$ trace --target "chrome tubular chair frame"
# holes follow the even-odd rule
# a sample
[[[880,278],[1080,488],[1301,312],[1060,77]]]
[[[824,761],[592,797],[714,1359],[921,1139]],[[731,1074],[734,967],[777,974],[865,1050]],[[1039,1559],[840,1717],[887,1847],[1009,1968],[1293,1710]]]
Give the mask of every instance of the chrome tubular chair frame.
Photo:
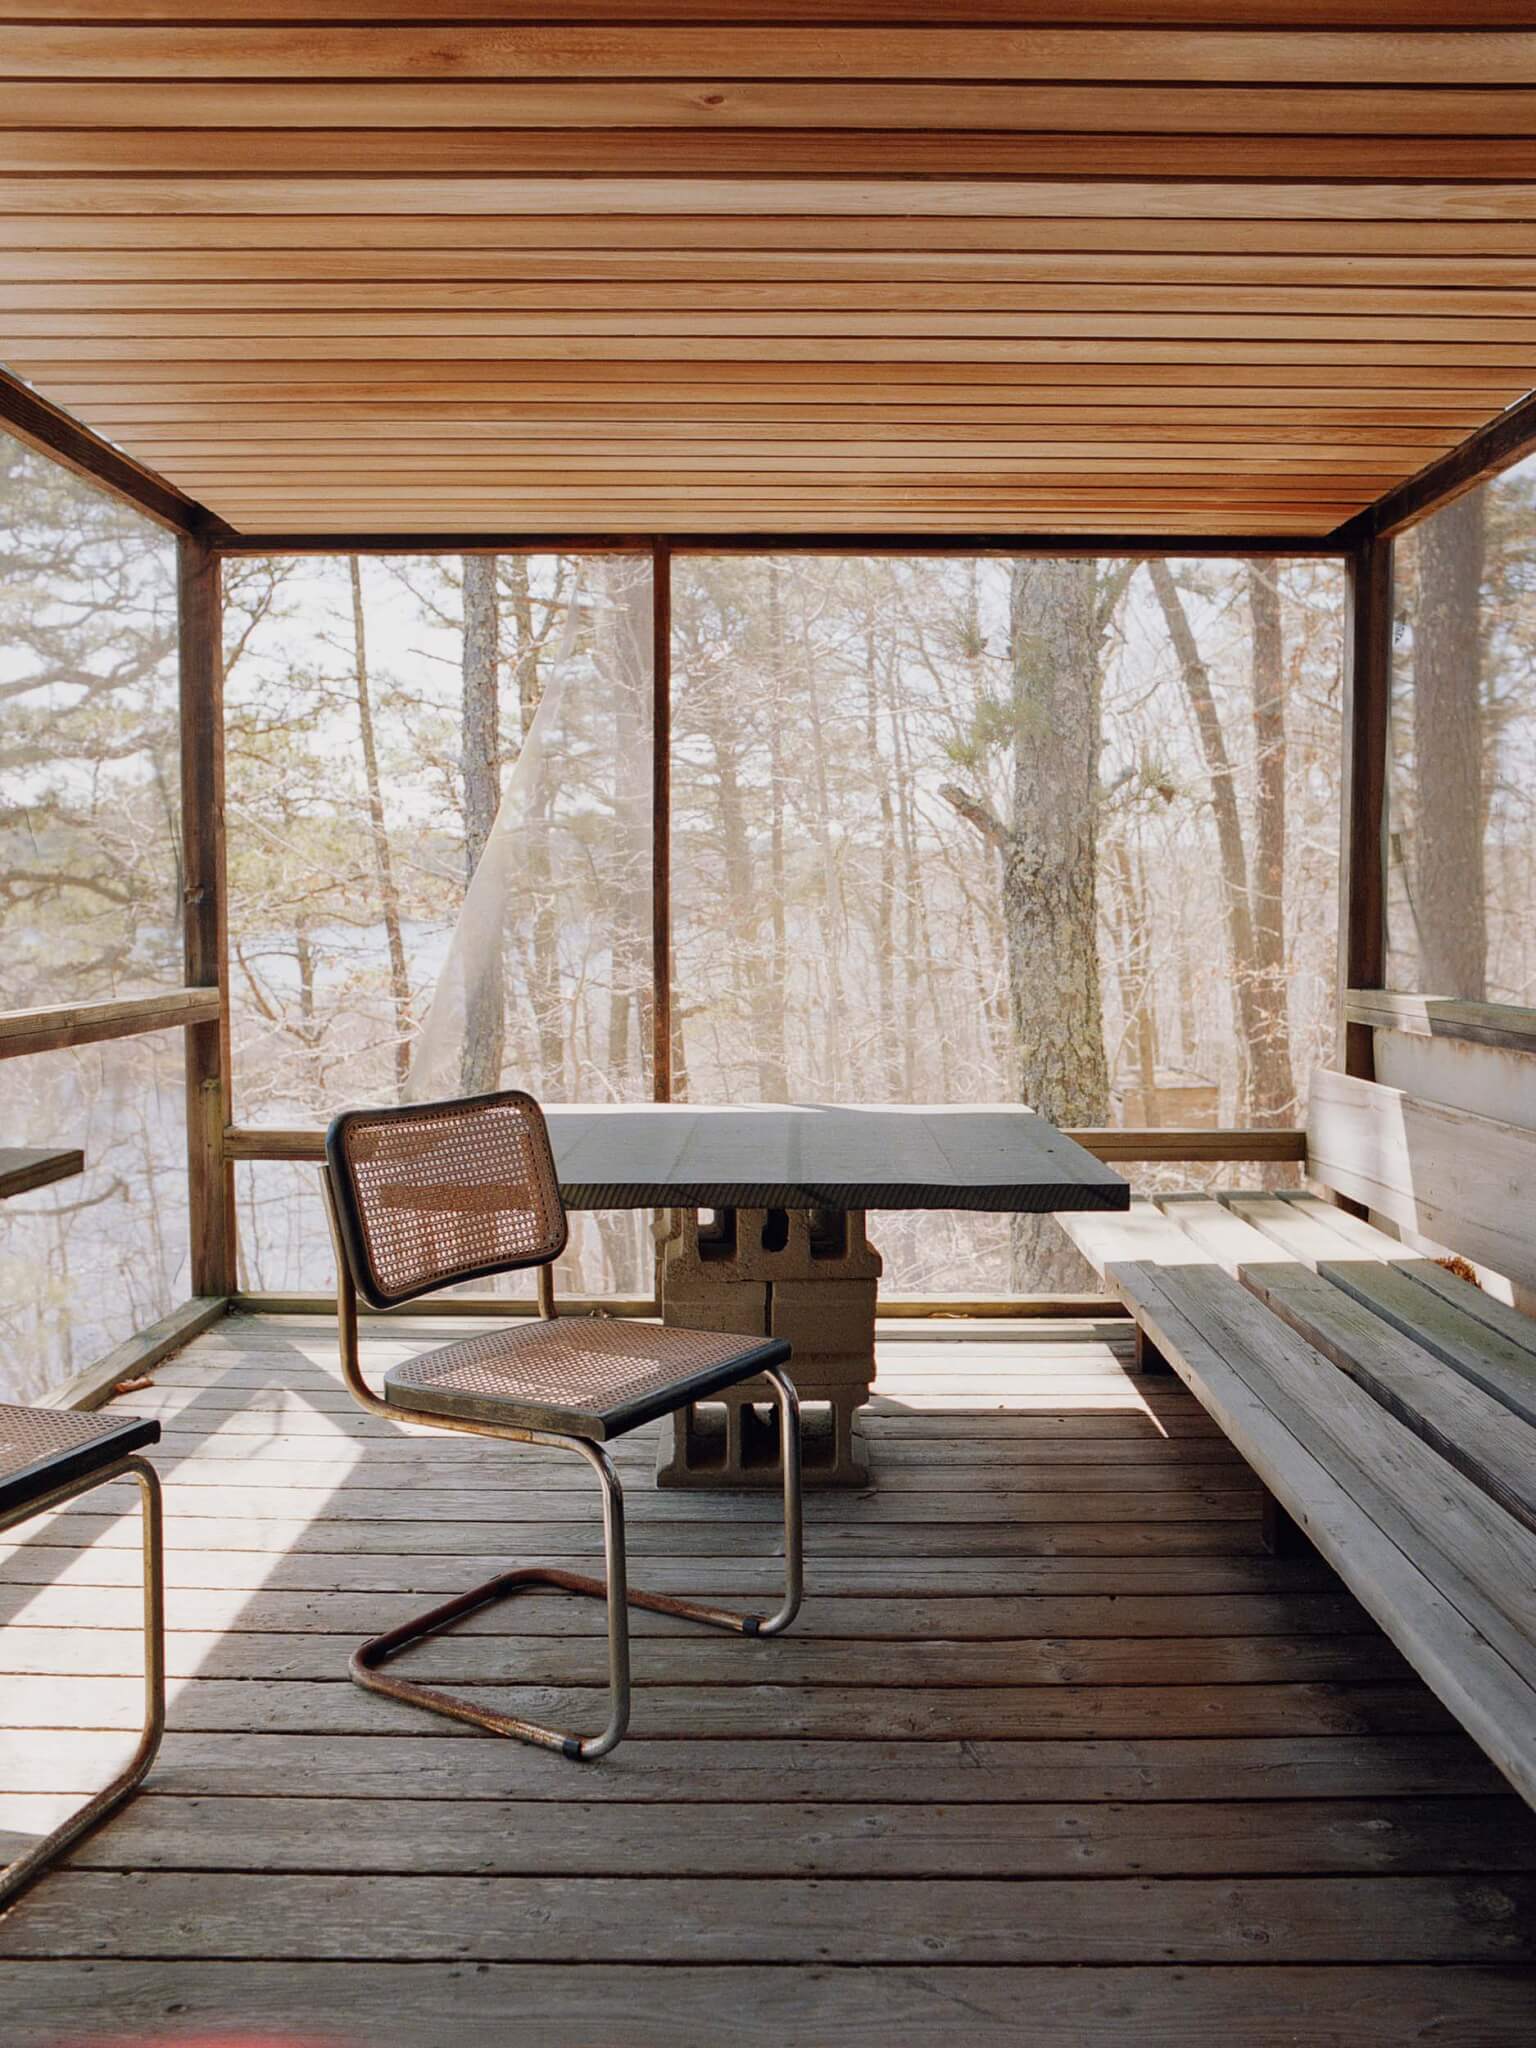
[[[153,1466],[137,1455],[128,1455],[82,1479],[66,1483],[29,1502],[25,1508],[0,1522],[0,1530],[7,1530],[118,1479],[131,1476],[139,1483],[142,1516],[145,1709],[141,1733],[132,1757],[110,1783],[55,1829],[0,1872],[0,1909],[6,1906],[72,1844],[121,1805],[143,1781],[158,1751],[165,1727],[165,1648],[162,1506],[161,1483]]]
[[[774,1368],[760,1374],[773,1387],[780,1423],[785,1539],[785,1597],[768,1617],[725,1610],[628,1586],[622,1484],[603,1444],[585,1438],[414,1409],[378,1396],[363,1377],[358,1343],[358,1296],[336,1228],[335,1199],[328,1173],[322,1172],[322,1186],[337,1245],[339,1350],[344,1382],[362,1407],[388,1420],[572,1452],[588,1462],[602,1489],[605,1568],[604,1579],[548,1567],[513,1568],[359,1646],[349,1667],[354,1681],[371,1691],[584,1761],[593,1761],[612,1751],[627,1732],[631,1708],[628,1608],[636,1607],[748,1636],[773,1636],[788,1628],[798,1613],[803,1595],[802,1486],[799,1399],[789,1375]],[[606,1606],[609,1655],[609,1719],[600,1734],[587,1737],[484,1708],[444,1691],[387,1674],[380,1668],[396,1655],[501,1600],[539,1585],[603,1600]],[[538,1271],[541,1311],[551,1315],[554,1307],[547,1266]]]

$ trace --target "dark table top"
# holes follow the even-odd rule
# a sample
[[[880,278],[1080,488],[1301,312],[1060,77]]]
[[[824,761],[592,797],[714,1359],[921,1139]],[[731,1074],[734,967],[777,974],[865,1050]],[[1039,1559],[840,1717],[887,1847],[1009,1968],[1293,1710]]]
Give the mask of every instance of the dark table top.
[[[1031,1110],[1015,1105],[853,1107],[811,1104],[767,1104],[730,1107],[640,1104],[546,1108],[563,1197],[570,1208],[686,1207],[709,1208],[947,1209],[1039,1213],[1061,1210],[1121,1210],[1130,1206],[1127,1182]]]

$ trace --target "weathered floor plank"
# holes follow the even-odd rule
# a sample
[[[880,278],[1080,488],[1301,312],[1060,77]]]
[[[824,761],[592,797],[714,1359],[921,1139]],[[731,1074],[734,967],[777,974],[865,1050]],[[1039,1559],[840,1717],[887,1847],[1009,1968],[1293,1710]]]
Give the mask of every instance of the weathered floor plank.
[[[196,1797],[147,1794],[73,1855],[77,1868],[333,1873],[587,1876],[866,1877],[914,1878],[1453,1873],[1536,1871],[1536,1816],[1515,1798],[1296,1801],[1283,1806],[1256,1830],[1251,1802],[892,1805],[859,1802],[616,1805],[572,1800],[517,1805],[501,1800]],[[39,1832],[68,1808],[60,1795],[0,1797],[0,1829]]]
[[[682,1743],[632,1735],[600,1772],[585,1772],[574,1790],[536,1752],[427,1728],[414,1734],[370,1735],[170,1732],[156,1766],[155,1792],[189,1796],[287,1796],[528,1802],[816,1803],[882,1806],[937,1800],[950,1804],[1247,1800],[1258,1828],[1274,1819],[1273,1803],[1293,1799],[1508,1796],[1504,1779],[1458,1731],[1429,1735],[1310,1735],[1279,1737],[1060,1738],[926,1742],[915,1765],[912,1744],[901,1740],[703,1739]],[[131,1746],[127,1736],[56,1730],[0,1735],[5,1782],[78,1795],[95,1788]]]
[[[755,1643],[697,1630],[664,1638],[649,1655],[635,1652],[634,1684],[733,1688],[770,1681],[775,1687],[982,1688],[1122,1684],[1154,1687],[1223,1684],[1407,1681],[1410,1669],[1391,1644],[1373,1633],[1313,1636],[1258,1635],[1068,1639],[1042,1635],[990,1641],[796,1639]],[[598,1686],[607,1682],[607,1641],[595,1636],[490,1636],[457,1632],[416,1647],[396,1669],[434,1683],[484,1684],[513,1677],[524,1686]],[[343,1634],[180,1631],[167,1635],[167,1673],[173,1681],[294,1680],[344,1682],[354,1639]],[[143,1665],[139,1631],[10,1625],[0,1635],[0,1677],[131,1678]]]
[[[595,1564],[601,1542],[580,1468],[371,1419],[349,1405],[324,1319],[230,1319],[187,1350],[131,1406],[161,1416],[167,1499],[171,1727],[148,1790],[0,1921],[0,2000],[7,2048],[39,2048],[112,2030],[173,2041],[213,2030],[343,2031],[412,2048],[689,2048],[709,2041],[988,2048],[1028,2035],[1037,2048],[1180,2048],[1218,2027],[1234,2048],[1294,2038],[1366,2048],[1433,2039],[1528,2043],[1536,1941],[1536,1823],[1317,1560],[1263,1555],[1253,1481],[1184,1389],[1127,1374],[1124,1329],[1056,1323],[955,1344],[919,1331],[882,1342],[881,1394],[864,1421],[876,1481],[868,1493],[814,1498],[807,1514],[809,1601],[792,1635],[755,1645],[637,1614],[634,1735],[603,1765],[582,1769],[359,1692],[344,1676],[352,1643],[485,1574],[491,1560]],[[137,1522],[115,1499],[32,1526],[0,1555],[0,1850],[46,1825],[120,1758],[137,1711]],[[603,1707],[602,1615],[594,1604],[544,1594],[489,1612],[415,1656],[416,1670],[523,1712],[595,1726]],[[620,1445],[638,1582],[730,1601],[761,1601],[782,1571],[772,1498],[654,1493],[652,1431]],[[365,1328],[371,1372],[468,1325]]]
[[[808,1739],[937,1740],[1032,1739],[1049,1736],[1287,1735],[1309,1733],[1440,1732],[1455,1724],[1420,1683],[1252,1683],[1168,1686],[1067,1684],[1008,1687],[794,1686],[763,1681],[693,1687],[670,1685],[659,1678],[637,1689],[632,1729],[652,1739],[804,1737]],[[403,1727],[398,1704],[355,1688],[339,1676],[330,1681],[193,1679],[176,1687],[175,1726],[209,1732],[388,1733]],[[53,1678],[19,1675],[0,1686],[0,1727],[111,1729],[135,1726],[143,1704],[141,1682],[126,1678]],[[464,1688],[492,1710],[569,1726],[599,1727],[605,1715],[601,1688],[482,1683]],[[760,1673],[768,1667],[759,1660],[742,1668]]]
[[[884,1969],[815,1964],[744,1973],[736,1967],[436,1963],[429,1964],[240,1963],[192,1961],[108,1964],[73,1961],[0,1964],[0,1993],[12,2017],[14,2048],[52,2048],[78,2030],[82,2013],[110,2014],[113,2028],[171,2042],[226,2031],[232,2014],[250,2027],[312,2033],[318,2016],[343,2015],[355,2039],[421,2048],[715,2048],[778,2048],[802,2042],[829,2048],[1018,2048],[1023,2014],[1033,2048],[1189,2048],[1190,2042],[1219,2037],[1230,2048],[1270,2048],[1300,2035],[1309,2048],[1404,2048],[1408,2043],[1475,2042],[1478,2048],[1530,2048],[1530,1979],[1524,1971],[1483,1965],[1418,1967],[924,1967]]]
[[[6,1958],[217,1956],[226,1959],[440,1961],[445,1951],[473,1961],[520,1961],[534,1948],[548,1962],[797,1963],[860,1955],[869,1963],[1468,1962],[1536,1962],[1536,1878],[1521,1875],[1172,1879],[1031,1879],[1026,1896],[1014,1880],[847,1879],[400,1877],[138,1871],[129,1873],[59,1869],[5,1920]]]

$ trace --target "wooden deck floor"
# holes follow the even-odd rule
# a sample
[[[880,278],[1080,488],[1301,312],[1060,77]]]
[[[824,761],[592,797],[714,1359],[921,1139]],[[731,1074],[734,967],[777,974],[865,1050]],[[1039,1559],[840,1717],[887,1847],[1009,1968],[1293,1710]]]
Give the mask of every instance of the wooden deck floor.
[[[968,1325],[966,1342],[890,1338],[869,1426],[877,1486],[808,1502],[808,1603],[792,1636],[757,1644],[636,1616],[634,1733],[610,1761],[586,1768],[448,1725],[359,1692],[345,1678],[351,1643],[509,1559],[591,1557],[601,1546],[584,1469],[496,1447],[391,1429],[348,1404],[323,1322],[244,1319],[219,1325],[123,1406],[161,1415],[169,1516],[170,1730],[149,1790],[0,1921],[0,2032],[9,2048],[284,2027],[312,2042],[547,2048],[676,2048],[725,2043],[884,2048],[1226,2043],[1530,2045],[1536,1999],[1536,1824],[1322,1567],[1262,1555],[1253,1483],[1189,1395],[1125,1373],[1111,1325],[1040,1325],[1027,1343]],[[98,1776],[137,1708],[134,1521],[74,1511],[43,1525],[0,1564],[0,1785],[0,1826],[34,1831]],[[416,1669],[588,1727],[601,1722],[602,1618],[592,1604],[541,1595],[416,1656]],[[623,1444],[636,1582],[753,1600],[776,1583],[774,1501],[652,1491],[648,1438]],[[439,1333],[413,1324],[368,1340],[374,1367]]]

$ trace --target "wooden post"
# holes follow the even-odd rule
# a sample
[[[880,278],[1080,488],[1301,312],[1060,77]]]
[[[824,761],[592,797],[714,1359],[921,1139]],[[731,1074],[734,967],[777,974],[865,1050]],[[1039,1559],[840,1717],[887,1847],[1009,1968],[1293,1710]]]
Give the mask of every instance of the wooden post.
[[[652,891],[652,1037],[653,1099],[664,1103],[672,1099],[673,1068],[670,765],[671,735],[671,551],[667,541],[657,540],[652,549],[653,576]]]
[[[186,1029],[186,1098],[192,1293],[198,1296],[228,1296],[237,1286],[233,1169],[224,1152],[224,1131],[231,1118],[228,1005],[225,984],[224,792],[220,567],[217,551],[201,536],[186,535],[179,542],[179,634],[184,966],[186,986],[220,989],[220,1016]]]
[[[1392,542],[1370,538],[1352,549],[1346,560],[1346,603],[1343,705],[1343,771],[1341,797],[1340,950],[1339,954],[1340,1060],[1345,1072],[1367,1080],[1375,1078],[1372,1027],[1350,1021],[1345,1010],[1350,989],[1379,989],[1385,985],[1387,941],[1388,758],[1391,690]]]

